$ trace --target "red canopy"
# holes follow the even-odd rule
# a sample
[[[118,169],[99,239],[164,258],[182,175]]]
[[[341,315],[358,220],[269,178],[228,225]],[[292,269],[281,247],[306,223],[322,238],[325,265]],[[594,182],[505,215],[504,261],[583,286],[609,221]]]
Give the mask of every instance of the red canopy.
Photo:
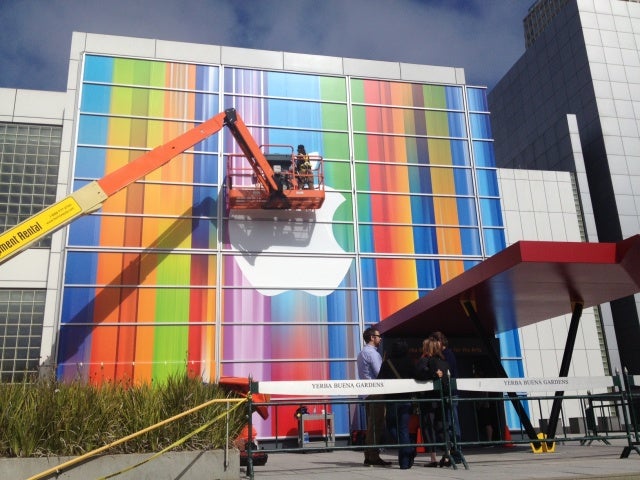
[[[466,315],[461,302],[470,300],[487,332],[502,332],[572,312],[572,302],[582,302],[584,309],[640,292],[640,234],[616,243],[521,241],[514,244],[439,287],[385,319],[376,326],[381,333],[396,336],[426,335],[434,330],[443,330],[449,337],[475,335],[477,331]]]

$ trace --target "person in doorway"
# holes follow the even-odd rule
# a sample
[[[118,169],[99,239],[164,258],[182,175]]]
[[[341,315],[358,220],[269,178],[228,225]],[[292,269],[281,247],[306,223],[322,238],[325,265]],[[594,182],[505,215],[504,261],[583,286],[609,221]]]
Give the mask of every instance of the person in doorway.
[[[400,469],[407,469],[412,468],[416,454],[416,449],[407,445],[411,443],[409,424],[413,408],[408,393],[388,394],[387,399],[397,399],[396,402],[386,404],[386,426],[390,436],[390,441],[398,443],[398,460]],[[413,378],[415,368],[413,362],[409,356],[409,348],[406,342],[401,339],[392,344],[388,357],[384,359],[377,379],[408,379]]]
[[[386,461],[381,458],[379,449],[373,446],[381,443],[384,435],[385,427],[385,408],[384,403],[372,402],[367,402],[366,406],[367,426],[367,430],[365,440],[365,445],[370,446],[364,450],[364,466],[390,466],[391,462]],[[368,327],[363,333],[363,338],[365,345],[358,355],[357,360],[358,377],[361,379],[377,379],[382,363],[382,358],[378,350],[381,343],[381,336],[378,330],[372,327]],[[366,398],[369,400],[379,400],[379,397],[372,395]]]

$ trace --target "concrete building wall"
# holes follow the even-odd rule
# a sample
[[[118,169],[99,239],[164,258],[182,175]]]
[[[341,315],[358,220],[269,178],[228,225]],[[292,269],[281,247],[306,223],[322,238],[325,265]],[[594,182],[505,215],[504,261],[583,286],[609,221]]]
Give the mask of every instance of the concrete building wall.
[[[566,172],[512,169],[498,169],[498,177],[500,186],[502,207],[505,220],[507,242],[508,246],[521,240],[564,241],[578,242],[583,241],[576,185],[574,175]],[[530,377],[558,377],[564,352],[571,315],[563,316],[536,323],[519,329],[520,342],[526,375]],[[607,376],[607,356],[598,314],[593,308],[583,310],[568,376]],[[582,417],[579,403],[567,401],[562,405],[565,417]],[[541,412],[532,407],[531,412],[534,425],[541,418],[547,418],[550,406],[545,406]]]

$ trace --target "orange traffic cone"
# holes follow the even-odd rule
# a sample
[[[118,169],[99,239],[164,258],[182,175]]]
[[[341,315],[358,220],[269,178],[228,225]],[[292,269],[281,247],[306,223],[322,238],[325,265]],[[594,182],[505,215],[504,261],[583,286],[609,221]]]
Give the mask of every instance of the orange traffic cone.
[[[512,443],[512,439],[510,431],[508,426],[506,425],[505,424],[504,433],[504,438],[505,442],[504,447],[510,448],[516,446]]]
[[[416,443],[423,443],[424,440],[423,440],[421,428],[418,427],[416,437]],[[426,448],[423,446],[419,446],[417,447],[416,448],[416,452],[419,453],[426,453]]]
[[[413,415],[410,417],[409,428],[410,434],[415,434],[416,443],[423,443],[422,432],[420,426],[419,418],[417,415]],[[419,445],[416,449],[416,453],[425,453],[426,451],[425,447]]]

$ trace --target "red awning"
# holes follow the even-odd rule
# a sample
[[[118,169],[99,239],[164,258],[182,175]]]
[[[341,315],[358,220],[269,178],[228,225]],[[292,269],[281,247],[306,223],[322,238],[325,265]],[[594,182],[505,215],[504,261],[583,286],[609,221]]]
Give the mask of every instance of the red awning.
[[[384,334],[395,336],[425,335],[439,329],[451,337],[475,335],[476,331],[460,303],[468,300],[472,302],[485,329],[489,332],[499,333],[572,312],[572,302],[581,302],[585,308],[601,304],[640,292],[640,234],[617,243],[604,243],[521,241],[514,244],[446,283],[385,319],[376,326]]]

